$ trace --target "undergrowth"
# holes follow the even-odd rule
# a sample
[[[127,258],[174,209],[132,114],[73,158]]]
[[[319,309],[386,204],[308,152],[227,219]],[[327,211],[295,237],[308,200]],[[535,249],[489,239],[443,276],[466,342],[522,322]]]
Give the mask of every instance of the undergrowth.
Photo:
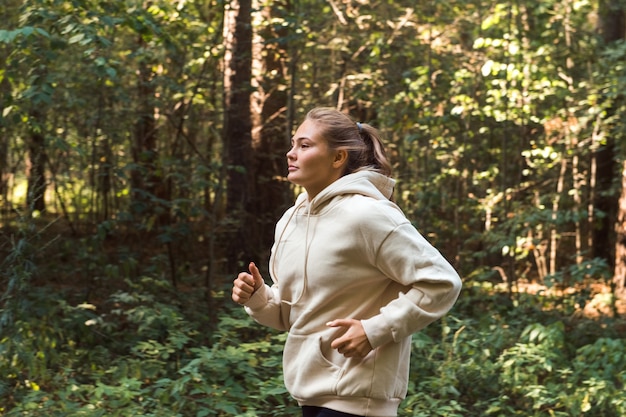
[[[186,276],[186,290],[175,288],[154,265],[133,276],[135,269],[122,267],[133,259],[117,264],[85,248],[95,244],[83,242],[79,263],[56,265],[45,244],[27,232],[4,241],[5,260],[2,266],[2,304],[0,312],[0,411],[4,416],[121,416],[197,416],[299,416],[299,408],[284,389],[281,372],[282,346],[287,335],[258,326],[229,300],[230,277],[222,277],[223,285],[212,289],[214,311],[208,311],[200,277]],[[544,294],[518,294],[513,300],[496,286],[475,282],[465,282],[465,290],[449,315],[414,336],[409,392],[399,411],[400,417],[417,416],[565,416],[618,417],[626,415],[626,344],[623,320],[606,317],[590,320],[573,316],[567,308],[548,308],[571,302],[563,299],[555,300]],[[92,273],[101,270],[98,289],[85,292],[78,279],[74,284],[61,286],[41,278],[69,269],[80,276],[82,264]],[[72,256],[61,249],[64,257]]]

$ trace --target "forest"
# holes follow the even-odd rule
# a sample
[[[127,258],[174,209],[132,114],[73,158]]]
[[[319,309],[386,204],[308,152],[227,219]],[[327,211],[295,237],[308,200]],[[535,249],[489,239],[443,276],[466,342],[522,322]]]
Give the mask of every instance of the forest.
[[[464,280],[460,298],[448,315],[413,336],[410,389],[398,412],[400,417],[556,416],[626,417],[626,1],[622,0],[429,0],[1,0],[0,9],[0,416],[122,417],[297,416],[300,408],[284,389],[281,370],[282,347],[287,335],[258,325],[230,298],[233,279],[253,260],[266,274],[275,223],[301,191],[287,181],[286,153],[295,130],[310,108],[329,105],[382,130],[397,182],[393,198],[413,224],[454,266]]]

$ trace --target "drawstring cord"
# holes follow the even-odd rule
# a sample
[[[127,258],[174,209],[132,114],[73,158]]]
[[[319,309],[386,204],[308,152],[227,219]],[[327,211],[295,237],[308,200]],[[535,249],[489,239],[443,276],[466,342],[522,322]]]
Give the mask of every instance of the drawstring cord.
[[[305,253],[303,277],[303,284],[301,292],[295,301],[290,301],[282,300],[287,304],[293,306],[301,300],[305,293],[308,281],[307,267],[308,263],[308,257],[310,245],[308,241],[310,222],[310,216],[311,204],[309,204],[307,208],[307,222],[305,236]],[[282,240],[283,236],[294,216],[300,208],[308,200],[304,199],[299,205],[295,207],[283,229],[276,244],[275,253],[276,255],[278,252],[278,248]],[[271,267],[272,273],[272,277],[275,283],[278,283],[278,279],[275,270],[275,265],[276,261],[274,256]]]

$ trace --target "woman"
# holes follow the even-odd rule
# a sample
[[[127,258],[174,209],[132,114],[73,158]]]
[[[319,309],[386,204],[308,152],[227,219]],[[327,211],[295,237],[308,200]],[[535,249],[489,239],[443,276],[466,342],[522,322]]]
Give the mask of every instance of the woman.
[[[270,260],[271,287],[266,285],[255,264],[250,262],[249,271],[240,273],[233,283],[232,299],[245,307],[248,314],[261,324],[289,332],[283,354],[283,373],[286,387],[302,408],[304,416],[394,416],[407,391],[412,333],[420,330],[449,311],[458,297],[461,287],[460,277],[442,255],[425,240],[390,199],[395,182],[378,131],[368,124],[355,123],[346,115],[333,109],[317,108],[309,112],[292,139],[292,147],[287,153],[289,181],[305,190],[277,224]]]

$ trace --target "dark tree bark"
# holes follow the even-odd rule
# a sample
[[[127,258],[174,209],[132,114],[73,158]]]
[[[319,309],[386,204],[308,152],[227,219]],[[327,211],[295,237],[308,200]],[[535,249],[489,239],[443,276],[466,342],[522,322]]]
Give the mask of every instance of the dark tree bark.
[[[42,114],[35,109],[31,114],[32,119],[30,136],[28,142],[29,158],[27,178],[27,205],[30,214],[34,211],[44,212],[46,207],[44,198],[46,189],[45,164],[46,159],[45,138],[42,130]]]
[[[618,208],[618,212],[616,224],[616,233],[617,237],[616,242],[614,279],[615,293],[623,297],[626,297],[626,161],[622,161],[622,179],[621,184],[622,188]]]
[[[254,238],[247,233],[248,217],[246,211],[251,197],[251,164],[252,160],[251,131],[252,127],[250,106],[252,54],[251,0],[231,0],[226,6],[224,27],[226,48],[224,81],[225,87],[224,105],[225,109],[223,142],[226,152],[227,176],[226,207],[228,215],[232,217],[231,225],[232,229],[227,250],[228,268],[233,269],[239,267],[238,263],[252,260]]]
[[[618,203],[618,199],[614,192],[614,180],[617,176],[615,160],[615,138],[609,135],[604,145],[599,148],[595,155],[597,165],[596,176],[596,189],[594,205],[596,209],[604,214],[597,223],[593,233],[594,251],[594,257],[606,259],[612,269],[615,265],[614,251],[616,242],[615,235],[616,210]],[[599,13],[598,28],[606,45],[624,39],[625,33],[624,7],[619,0],[602,0],[599,5]]]
[[[156,91],[153,78],[152,66],[150,62],[140,62],[138,70],[137,89],[137,100],[139,104],[134,127],[132,154],[134,165],[131,175],[131,182],[132,214],[138,219],[150,219],[153,215],[156,226],[169,224],[169,211],[164,202],[168,201],[168,193],[159,164],[158,139],[155,115],[155,99]],[[139,43],[144,48],[145,44],[140,36]]]
[[[2,197],[2,201],[6,201],[8,177],[8,138],[0,132],[0,197]]]
[[[170,210],[171,192],[169,185],[165,178],[164,172],[159,154],[159,142],[158,129],[155,116],[156,110],[156,89],[152,67],[152,62],[145,56],[140,62],[138,67],[137,96],[138,107],[134,129],[132,152],[134,167],[131,172],[131,212],[135,221],[134,227],[141,226],[140,232],[172,233],[169,229],[172,223]],[[168,239],[165,245],[168,255],[171,279],[173,286],[177,287],[178,280],[177,275],[176,257],[172,240]],[[138,43],[143,48],[147,47],[140,34]]]
[[[600,213],[594,226],[593,233],[593,257],[605,259],[612,268],[614,262],[614,258],[613,254],[615,239],[613,231],[613,227],[615,219],[615,208],[617,204],[617,200],[612,191],[612,187],[615,176],[615,148],[613,138],[608,138],[606,144],[602,146],[596,151],[594,156],[596,160],[596,189],[594,205],[596,211]]]
[[[12,169],[9,165],[9,148],[10,136],[7,129],[9,122],[4,117],[0,117],[0,216],[10,211],[10,203],[8,199],[8,183],[9,179],[13,173]],[[13,27],[14,22],[18,17],[8,11],[19,9],[19,3],[15,1],[4,1],[0,3],[0,16],[3,16],[3,24],[5,28]],[[4,109],[5,107],[9,106],[13,98],[9,78],[5,76],[0,81],[0,108]],[[0,70],[6,71],[7,64],[10,51],[8,48],[0,48]]]
[[[599,149],[597,156],[598,167],[596,180],[598,185],[596,207],[608,214],[604,219],[594,238],[594,246],[599,249],[597,255],[609,260],[609,265],[613,267],[614,275],[613,281],[615,293],[623,296],[625,291],[626,273],[626,161],[621,176],[621,195],[615,198],[610,191],[613,184],[612,179],[618,177],[616,170],[616,146],[615,137],[608,135],[606,144]],[[626,39],[626,6],[622,0],[602,0],[599,6],[599,29],[605,44],[609,44]]]
[[[0,200],[3,202],[7,202],[7,198],[8,190],[7,186],[10,175],[10,171],[8,163],[9,159],[9,136],[5,134],[4,127],[5,129],[4,121],[0,121]],[[11,87],[7,78],[5,76],[0,83],[0,93],[2,97],[10,97],[11,91]],[[0,206],[0,213],[4,210],[9,208]],[[4,108],[6,103],[0,103],[0,104]],[[0,59],[5,59],[5,57],[1,57]],[[8,102],[8,99],[3,99]]]
[[[626,36],[626,22],[625,7],[623,1],[619,0],[602,0],[599,5],[599,30],[605,42],[608,43],[624,39]]]

